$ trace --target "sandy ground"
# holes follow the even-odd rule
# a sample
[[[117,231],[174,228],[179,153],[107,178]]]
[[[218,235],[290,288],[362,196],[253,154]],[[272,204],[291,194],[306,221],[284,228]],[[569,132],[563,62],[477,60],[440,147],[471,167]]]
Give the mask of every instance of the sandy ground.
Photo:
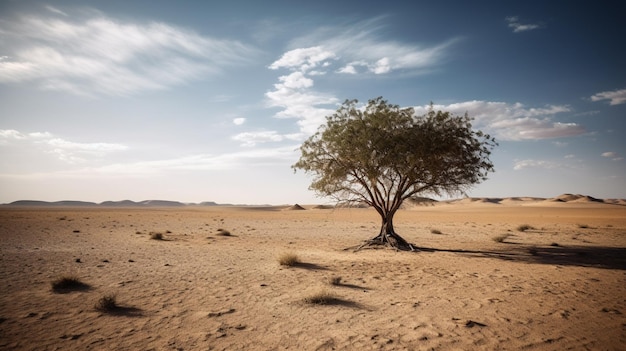
[[[545,350],[626,350],[626,206],[595,203],[555,203],[517,199],[496,203],[473,201],[417,207],[399,211],[395,220],[397,232],[422,249],[414,254],[387,249],[343,250],[375,235],[380,221],[372,209],[310,209],[292,212],[279,207],[253,208],[204,207],[136,209],[128,208],[0,208],[0,350]],[[60,276],[76,275],[91,289],[55,294],[50,283]],[[95,304],[106,294],[115,294],[119,308],[111,313],[96,311]],[[310,305],[303,300],[323,290],[336,297],[329,305]],[[277,257],[292,252],[304,263],[294,267],[280,266]],[[162,232],[166,240],[150,240],[150,232]],[[217,236],[219,227],[229,230],[232,236]],[[515,229],[524,223],[535,228],[522,232]],[[340,285],[330,285],[331,277],[341,277]]]

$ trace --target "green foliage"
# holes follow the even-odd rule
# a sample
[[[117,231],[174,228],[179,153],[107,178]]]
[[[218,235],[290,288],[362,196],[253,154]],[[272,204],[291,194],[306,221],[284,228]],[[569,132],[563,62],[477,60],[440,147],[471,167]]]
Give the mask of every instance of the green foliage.
[[[453,116],[449,112],[435,111],[431,108],[425,116],[415,116],[413,108],[399,108],[380,97],[369,101],[364,110],[357,107],[358,100],[348,100],[332,115],[327,117],[327,123],[319,128],[318,132],[305,141],[300,149],[302,157],[292,166],[295,170],[299,169],[314,176],[310,188],[323,196],[329,196],[341,201],[360,201],[376,208],[383,218],[391,218],[404,200],[417,194],[448,194],[461,193],[487,178],[488,173],[494,170],[489,155],[496,143],[493,138],[479,131],[472,130],[471,118],[467,116]]]

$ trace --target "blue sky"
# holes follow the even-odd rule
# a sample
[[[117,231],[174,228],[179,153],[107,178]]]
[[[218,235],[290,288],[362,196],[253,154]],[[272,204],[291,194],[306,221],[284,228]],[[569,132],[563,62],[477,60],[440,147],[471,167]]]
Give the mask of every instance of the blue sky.
[[[421,113],[432,100],[437,108],[475,117],[474,126],[495,136],[499,143],[492,157],[496,170],[487,181],[475,187],[467,195],[496,197],[523,196],[553,197],[562,193],[580,193],[602,198],[626,198],[626,90],[624,5],[619,1],[598,1],[585,5],[569,1],[321,1],[296,3],[292,1],[61,1],[39,2],[0,0],[0,204],[21,199],[90,201],[164,199],[188,202],[213,201],[224,203],[276,204],[325,202],[307,189],[311,179],[300,172],[295,174],[290,167],[298,158],[298,146],[346,99],[366,100],[380,96]]]

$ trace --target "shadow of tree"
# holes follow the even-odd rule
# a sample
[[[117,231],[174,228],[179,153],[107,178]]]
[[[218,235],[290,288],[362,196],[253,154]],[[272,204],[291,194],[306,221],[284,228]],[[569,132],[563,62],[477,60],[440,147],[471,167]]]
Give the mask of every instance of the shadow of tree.
[[[358,290],[368,291],[371,290],[370,288],[357,285],[353,284],[343,283],[339,283],[333,286],[347,288]]]
[[[430,252],[450,252],[468,256],[494,258],[511,261],[539,264],[545,264],[569,266],[592,267],[596,268],[626,270],[626,248],[616,247],[586,246],[553,246],[543,247],[523,245],[518,244],[508,250],[490,251],[443,249],[424,247],[416,247],[417,251]]]
[[[122,306],[117,306],[115,307],[105,311],[100,311],[109,315],[119,316],[132,317],[140,317],[144,316],[143,310],[139,308],[134,307]]]
[[[290,267],[299,268],[311,270],[328,270],[328,268],[317,264],[304,262],[298,262],[296,263],[295,263]]]
[[[345,307],[355,309],[371,310],[364,305],[357,302],[337,297],[325,298],[323,302],[311,302],[305,303],[311,306],[334,306]]]

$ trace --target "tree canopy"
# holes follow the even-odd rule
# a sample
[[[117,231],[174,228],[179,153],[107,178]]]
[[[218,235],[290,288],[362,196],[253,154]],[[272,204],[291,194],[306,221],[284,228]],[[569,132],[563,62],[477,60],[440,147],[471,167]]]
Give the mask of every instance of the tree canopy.
[[[490,135],[472,129],[471,119],[468,115],[454,116],[448,112],[436,111],[432,108],[423,116],[416,116],[413,108],[399,108],[380,97],[369,101],[365,109],[358,108],[358,100],[346,100],[318,131],[300,146],[301,157],[292,167],[314,175],[310,188],[319,195],[333,198],[338,201],[361,202],[373,207],[382,216],[381,232],[367,243],[389,244],[397,248],[414,250],[412,246],[396,233],[393,227],[393,216],[406,199],[420,195],[462,194],[474,185],[486,180],[488,173],[495,171],[489,157],[497,142]]]

